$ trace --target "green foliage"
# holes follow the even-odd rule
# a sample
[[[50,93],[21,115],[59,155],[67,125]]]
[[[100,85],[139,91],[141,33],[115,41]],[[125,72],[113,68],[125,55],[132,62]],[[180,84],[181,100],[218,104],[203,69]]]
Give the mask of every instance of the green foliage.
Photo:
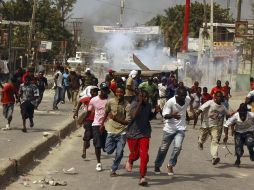
[[[164,45],[170,47],[173,52],[176,52],[180,48],[180,44],[182,39],[182,33],[184,21],[185,5],[177,5],[174,7],[170,7],[164,10],[164,14],[158,15],[153,18],[145,24],[150,25],[160,26],[161,28],[164,39]],[[204,21],[204,4],[197,2],[193,2],[195,3],[191,3],[190,15],[189,24],[189,37],[197,38],[199,35],[199,30],[202,25]],[[229,13],[229,10],[223,8],[218,4],[214,3],[214,22],[223,23],[233,23],[234,19],[232,18],[232,14]],[[207,5],[207,20],[210,20],[210,5]]]
[[[70,13],[76,0],[37,0],[37,5],[35,19],[35,28],[33,32],[33,39],[32,46],[38,48],[41,40],[53,41],[53,47],[52,51],[48,52],[43,56],[45,59],[52,60],[55,56],[59,54],[61,50],[60,47],[61,41],[68,41],[67,45],[72,45],[72,34],[63,27],[63,23]],[[5,5],[0,8],[0,12],[1,12],[5,20],[11,20],[29,22],[31,21],[34,0],[17,0],[15,1],[6,1]],[[13,29],[13,33],[12,46],[16,46],[28,48],[28,42],[29,26],[14,26]],[[71,46],[66,49],[71,51]],[[7,26],[4,27],[7,28]]]

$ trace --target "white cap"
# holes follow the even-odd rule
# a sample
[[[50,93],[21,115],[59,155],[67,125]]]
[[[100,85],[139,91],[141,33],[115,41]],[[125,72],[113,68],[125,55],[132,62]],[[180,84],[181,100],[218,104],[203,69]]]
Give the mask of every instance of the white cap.
[[[72,68],[69,70],[75,72],[77,70],[74,68]]]
[[[126,79],[125,77],[121,77],[121,78],[125,83]]]
[[[90,68],[86,68],[85,72],[90,71],[92,70]]]
[[[132,70],[129,75],[129,77],[135,78],[137,76],[138,72],[136,70]]]
[[[80,99],[87,97],[91,97],[91,90],[94,89],[98,89],[98,87],[96,86],[88,86],[78,95],[82,98]]]

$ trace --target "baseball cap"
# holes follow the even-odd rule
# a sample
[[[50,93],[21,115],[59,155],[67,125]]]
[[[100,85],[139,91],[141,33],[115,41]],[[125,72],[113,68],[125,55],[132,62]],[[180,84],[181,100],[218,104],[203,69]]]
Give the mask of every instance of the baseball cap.
[[[107,84],[108,83],[102,82],[100,85],[100,89],[108,89],[109,88]]]
[[[116,72],[112,69],[109,69],[108,72],[111,73]]]

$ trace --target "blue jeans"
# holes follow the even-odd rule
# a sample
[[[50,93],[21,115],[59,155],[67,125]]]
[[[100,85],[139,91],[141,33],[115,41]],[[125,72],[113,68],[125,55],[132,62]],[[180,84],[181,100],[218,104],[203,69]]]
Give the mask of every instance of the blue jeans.
[[[126,135],[115,134],[111,134],[109,133],[107,137],[105,146],[105,150],[107,153],[108,154],[113,154],[113,153],[116,149],[115,158],[112,165],[111,169],[114,173],[117,170],[121,162],[123,155],[124,149],[126,142]]]
[[[55,90],[54,102],[53,103],[53,108],[56,108],[59,102],[63,100],[63,96],[62,98],[63,92],[63,88],[57,86]]]
[[[174,139],[174,145],[173,150],[170,157],[169,161],[169,165],[171,166],[175,166],[177,162],[177,159],[180,153],[182,145],[185,135],[185,131],[181,130],[179,130],[173,133],[168,133],[164,131],[163,132],[163,136],[161,145],[158,151],[158,153],[155,162],[155,167],[161,167],[164,161],[170,145]]]

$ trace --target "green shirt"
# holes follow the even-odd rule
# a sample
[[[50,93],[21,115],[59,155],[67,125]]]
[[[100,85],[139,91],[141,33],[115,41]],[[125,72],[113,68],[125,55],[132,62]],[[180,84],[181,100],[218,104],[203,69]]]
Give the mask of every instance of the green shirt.
[[[130,104],[125,100],[118,102],[120,101],[116,98],[110,98],[106,104],[105,109],[106,113],[111,113],[118,119],[116,120],[125,121],[123,120],[129,121],[131,120],[130,115]],[[105,127],[108,132],[108,133],[112,133],[117,134],[125,132],[127,128],[127,125],[124,125],[115,121],[109,118],[105,124]]]

